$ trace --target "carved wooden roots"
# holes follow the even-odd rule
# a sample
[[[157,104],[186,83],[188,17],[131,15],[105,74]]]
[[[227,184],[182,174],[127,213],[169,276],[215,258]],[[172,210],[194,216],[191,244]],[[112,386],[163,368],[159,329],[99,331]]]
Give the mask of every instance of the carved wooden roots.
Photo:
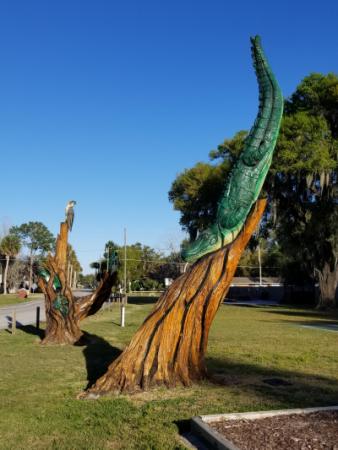
[[[45,295],[46,325],[45,336],[41,344],[73,344],[79,341],[83,333],[80,331],[80,321],[86,317],[97,312],[109,297],[112,286],[115,284],[117,273],[111,274],[105,273],[103,278],[95,292],[85,297],[78,298],[74,298],[66,277],[67,255],[68,227],[66,223],[61,223],[60,230],[60,234],[57,239],[55,256],[49,256],[46,266],[51,275],[47,284],[40,278],[38,283]],[[54,303],[58,294],[53,290],[53,281],[55,274],[59,277],[62,287],[60,294],[66,298],[68,302],[68,312],[63,315],[60,310],[55,308]]]
[[[154,385],[163,384],[169,387],[177,384],[190,385],[192,381],[202,379],[206,373],[204,361],[210,327],[216,313],[229,287],[242,252],[259,222],[266,205],[266,200],[260,200],[256,204],[250,215],[242,232],[232,244],[204,257],[189,268],[187,272],[177,279],[160,298],[154,308],[134,336],[126,349],[109,367],[105,375],[98,379],[94,386],[80,396],[94,398],[110,391],[117,392],[130,392],[140,389],[145,389]]]

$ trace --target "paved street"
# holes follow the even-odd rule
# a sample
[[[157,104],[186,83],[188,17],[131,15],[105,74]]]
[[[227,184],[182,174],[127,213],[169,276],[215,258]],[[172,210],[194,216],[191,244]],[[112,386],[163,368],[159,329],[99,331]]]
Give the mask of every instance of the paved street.
[[[36,323],[37,308],[40,307],[40,321],[45,321],[45,317],[44,300],[41,295],[41,299],[36,298],[36,299],[22,303],[0,308],[0,329],[7,329],[12,320],[13,312],[16,311],[16,320],[18,324],[27,325]],[[84,296],[91,292],[90,290],[77,290],[73,292],[76,297]]]

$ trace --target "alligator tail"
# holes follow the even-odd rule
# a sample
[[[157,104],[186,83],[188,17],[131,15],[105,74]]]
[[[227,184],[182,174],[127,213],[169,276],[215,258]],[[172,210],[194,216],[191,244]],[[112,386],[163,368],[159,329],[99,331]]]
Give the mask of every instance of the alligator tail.
[[[246,139],[242,155],[242,159],[244,163],[251,166],[259,163],[262,159],[273,151],[277,140],[283,111],[283,98],[281,90],[265,56],[264,52],[261,46],[260,36],[251,38],[253,63],[255,68],[259,87],[259,108],[257,117],[253,126],[247,138]]]

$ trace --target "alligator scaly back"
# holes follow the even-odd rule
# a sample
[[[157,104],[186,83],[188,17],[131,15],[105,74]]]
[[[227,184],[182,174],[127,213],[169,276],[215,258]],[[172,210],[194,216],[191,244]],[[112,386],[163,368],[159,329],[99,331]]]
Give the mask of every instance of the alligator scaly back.
[[[277,141],[283,110],[283,97],[278,84],[272,72],[262,49],[259,36],[251,38],[253,63],[255,70],[259,87],[259,108],[257,117],[253,126],[245,140],[243,150],[235,164],[228,178],[224,192],[218,205],[216,220],[214,224],[199,235],[198,239],[185,248],[182,253],[183,259],[189,262],[193,262],[208,253],[215,251],[231,242],[237,237],[243,226],[252,206],[258,197],[271,163],[273,151]]]

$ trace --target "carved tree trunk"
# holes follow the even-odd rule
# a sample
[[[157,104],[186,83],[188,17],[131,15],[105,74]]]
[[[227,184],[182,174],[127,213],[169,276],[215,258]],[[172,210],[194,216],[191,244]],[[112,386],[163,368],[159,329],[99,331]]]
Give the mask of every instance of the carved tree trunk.
[[[126,349],[109,367],[105,375],[98,379],[94,386],[79,396],[81,398],[95,398],[108,392],[130,392],[141,389],[146,389],[152,386],[163,384],[169,387],[179,384],[190,385],[193,381],[201,379],[207,375],[204,360],[210,327],[217,311],[227,292],[242,253],[258,224],[266,206],[266,200],[259,200],[254,207],[241,233],[233,243],[200,259],[175,281],[160,298],[151,312],[134,336]]]
[[[45,336],[41,344],[55,343],[53,344],[73,344],[79,340],[82,335],[75,313],[75,301],[67,281],[65,273],[57,263],[57,257],[49,256],[47,266],[51,275],[47,284],[40,278],[39,284],[45,295],[46,325]],[[61,293],[56,293],[53,287],[53,281],[55,274],[59,277],[62,286]],[[62,310],[57,304],[57,298],[61,296],[64,300]]]
[[[109,297],[112,286],[116,283],[117,273],[105,273],[103,278],[95,292],[85,297],[75,298],[72,293],[71,289],[72,279],[67,277],[67,256],[68,228],[66,223],[61,223],[60,228],[60,233],[57,239],[55,257],[49,255],[46,267],[50,274],[49,282],[45,282],[40,276],[39,281],[39,285],[45,295],[46,323],[45,336],[41,344],[73,344],[80,340],[83,333],[80,329],[80,321],[89,315],[93,314],[99,310],[103,304]],[[53,287],[53,280],[56,275],[59,279],[62,287],[57,290]]]

